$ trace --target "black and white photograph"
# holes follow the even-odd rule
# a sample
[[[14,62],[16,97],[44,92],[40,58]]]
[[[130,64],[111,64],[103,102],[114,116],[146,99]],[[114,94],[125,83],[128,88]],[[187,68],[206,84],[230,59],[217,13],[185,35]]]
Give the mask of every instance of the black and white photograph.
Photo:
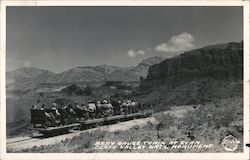
[[[7,5],[5,9],[6,27],[5,71],[4,97],[5,101],[5,134],[5,153],[108,153],[165,153],[166,157],[170,153],[182,154],[187,153],[225,153],[242,154],[249,153],[246,139],[249,135],[248,123],[244,117],[250,114],[245,111],[247,96],[243,93],[249,88],[245,88],[244,76],[248,77],[249,67],[245,65],[249,52],[244,50],[245,45],[250,42],[243,36],[249,32],[244,32],[244,5],[237,5],[197,6],[193,5],[183,6],[139,6],[120,5],[90,6],[43,6]]]

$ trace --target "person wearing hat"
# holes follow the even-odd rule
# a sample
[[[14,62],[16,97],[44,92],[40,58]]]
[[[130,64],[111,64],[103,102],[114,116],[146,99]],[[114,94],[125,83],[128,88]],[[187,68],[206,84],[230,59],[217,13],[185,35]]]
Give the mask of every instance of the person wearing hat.
[[[63,125],[68,124],[69,124],[69,110],[67,106],[64,106],[61,110],[61,118],[62,124],[65,124]]]
[[[112,104],[108,102],[107,104],[108,116],[113,116],[114,114],[113,108]]]
[[[131,113],[131,100],[127,100],[126,105],[127,103],[127,112],[130,113]]]
[[[88,103],[88,109],[92,112],[96,110],[96,106],[94,102],[90,101]]]
[[[137,105],[135,101],[132,100],[131,104],[132,112],[133,113],[137,112],[136,108],[136,104]]]
[[[73,123],[75,121],[76,115],[75,111],[70,103],[67,107],[67,110],[66,110],[68,114],[69,118],[68,117],[69,123]]]
[[[103,112],[103,117],[108,117],[110,113],[109,109],[110,111],[110,107],[107,100],[103,100],[102,108]]]
[[[125,100],[122,104],[122,108],[123,114],[127,114],[128,112],[128,106]]]
[[[81,109],[82,115],[85,120],[89,118],[89,111],[85,104],[83,103],[81,103]]]
[[[82,109],[78,103],[79,102],[75,101],[74,110],[76,114],[76,117],[79,118],[77,119],[82,118],[83,114],[83,110]]]
[[[114,115],[119,115],[120,113],[120,105],[119,101],[115,100],[114,100],[110,102],[112,103],[111,104],[113,107]]]
[[[69,111],[71,116],[75,116],[76,114],[74,110],[72,105],[70,104],[68,105]]]
[[[57,106],[57,104],[56,103],[52,103],[52,109],[55,110]]]
[[[52,106],[52,114],[54,115],[55,119],[55,124],[59,124],[61,119],[61,115],[58,110],[57,108],[57,104],[55,103],[53,103]]]
[[[60,114],[57,108],[57,104],[55,103],[53,103],[52,106],[52,110],[56,112],[54,113],[58,116],[60,116]]]
[[[103,100],[103,104],[107,104],[109,102],[107,100]]]
[[[89,100],[87,107],[88,105],[88,107],[90,118],[95,118],[96,116],[96,106],[94,102],[90,101]]]
[[[40,110],[44,111],[45,116],[46,120],[46,125],[49,126],[52,124],[52,119],[53,121],[54,116],[49,113],[45,111],[45,104],[41,104],[43,105],[41,106]]]
[[[100,101],[97,101],[96,104],[96,117],[100,118],[101,116],[102,118],[102,105]]]

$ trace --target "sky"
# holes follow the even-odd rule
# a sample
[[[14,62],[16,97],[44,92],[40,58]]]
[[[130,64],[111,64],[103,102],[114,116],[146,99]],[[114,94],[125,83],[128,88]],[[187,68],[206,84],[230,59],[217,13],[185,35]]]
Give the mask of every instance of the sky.
[[[172,6],[158,7],[81,7],[14,7],[7,7],[6,24],[6,39],[7,49],[6,58],[7,71],[25,67],[32,67],[44,69],[58,73],[79,66],[91,66],[103,64],[121,66],[134,66],[147,57],[158,56],[171,57],[193,49],[200,48],[207,45],[243,40],[243,11],[242,7],[176,7]]]

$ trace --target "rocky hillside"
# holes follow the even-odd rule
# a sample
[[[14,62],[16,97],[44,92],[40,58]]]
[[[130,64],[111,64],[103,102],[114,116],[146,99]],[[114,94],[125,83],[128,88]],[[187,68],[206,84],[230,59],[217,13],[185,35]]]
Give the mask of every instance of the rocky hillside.
[[[144,60],[140,63],[133,67],[120,67],[109,65],[85,66],[73,68],[58,74],[50,72],[50,71],[33,68],[22,68],[17,70],[11,71],[6,73],[7,88],[8,90],[23,89],[25,90],[30,88],[34,88],[37,84],[42,83],[52,83],[56,84],[61,83],[87,82],[111,81],[139,81],[141,77],[146,77],[148,72],[148,68],[152,65],[158,63],[165,59],[164,57],[156,56],[155,57],[151,57]]]
[[[175,57],[167,59],[158,64],[153,65],[149,68],[149,72],[147,77],[141,84],[142,89],[149,89],[163,87],[167,89],[171,89],[189,82],[201,79],[210,79],[228,81],[235,81],[243,79],[243,42],[235,43],[237,42],[230,42],[232,43],[214,45],[191,51],[187,52]]]
[[[85,66],[73,68],[69,70],[63,72],[59,74],[55,77],[55,82],[81,82],[83,81],[87,82],[96,81],[104,81],[106,76],[115,71],[119,69],[120,69],[120,67],[109,65],[99,65],[97,66]]]
[[[150,57],[146,59],[145,59],[140,63],[137,65],[133,67],[120,67],[109,65],[86,66],[85,66],[73,68],[71,69],[56,75],[53,80],[56,82],[64,83],[62,82],[79,82],[86,81],[84,82],[103,81],[138,81],[140,80],[140,76],[145,77],[147,76],[148,70],[148,69],[151,65],[159,63],[165,59],[165,58],[160,56],[156,56],[154,57]]]
[[[145,78],[147,76],[148,72],[148,68],[153,65],[159,63],[165,59],[165,57],[159,56],[153,56],[155,57],[150,57],[141,61],[139,64],[134,67],[122,68],[119,69],[111,73],[107,76],[106,75],[106,80],[113,81],[136,81],[140,80],[140,76],[141,77]]]
[[[31,79],[39,77],[43,77],[54,76],[55,74],[49,71],[36,68],[28,67],[23,67],[25,68],[21,68],[13,71],[10,71],[6,73],[7,81],[6,80],[7,84],[7,85],[11,83],[28,79]]]

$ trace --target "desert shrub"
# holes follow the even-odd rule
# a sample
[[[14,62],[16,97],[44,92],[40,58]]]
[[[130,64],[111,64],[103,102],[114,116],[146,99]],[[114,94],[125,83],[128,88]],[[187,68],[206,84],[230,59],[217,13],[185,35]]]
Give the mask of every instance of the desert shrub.
[[[176,117],[172,116],[174,115],[168,114],[160,113],[162,114],[159,114],[155,117],[158,122],[159,120],[159,122],[156,126],[156,130],[160,130],[163,129],[168,128],[174,125]]]
[[[186,116],[185,116],[181,125],[185,127],[186,130],[191,131],[197,130],[202,125],[206,124],[211,127],[215,129],[218,129],[222,127],[229,127],[229,125],[233,122],[240,120],[243,115],[243,103],[241,98],[237,99],[232,98],[234,99],[227,99],[222,102],[218,103],[209,104],[200,106],[195,112],[188,112]]]
[[[39,92],[39,96],[42,97],[44,97],[44,93],[43,92]]]
[[[125,85],[121,84],[122,85],[118,85],[117,88],[117,89],[124,90],[131,90],[132,88],[133,87],[129,85]]]
[[[83,93],[87,96],[89,96],[93,94],[92,88],[90,86],[86,86]]]
[[[123,83],[120,81],[106,81],[104,85],[103,83],[103,86],[107,86],[107,87],[120,85]]]
[[[93,152],[93,144],[97,139],[101,139],[105,136],[106,132],[107,131],[102,131],[98,129],[97,130],[86,132],[81,133],[80,136],[72,137],[74,138],[70,139],[66,138],[66,139],[56,144],[43,146],[44,145],[37,147],[39,146],[34,146],[34,147],[17,151],[10,149],[6,150],[9,152],[21,152],[40,153],[54,153],[73,152],[80,152],[78,153],[87,152]]]
[[[116,99],[124,97],[122,96],[124,95],[120,93],[116,93],[110,97],[113,99]]]

